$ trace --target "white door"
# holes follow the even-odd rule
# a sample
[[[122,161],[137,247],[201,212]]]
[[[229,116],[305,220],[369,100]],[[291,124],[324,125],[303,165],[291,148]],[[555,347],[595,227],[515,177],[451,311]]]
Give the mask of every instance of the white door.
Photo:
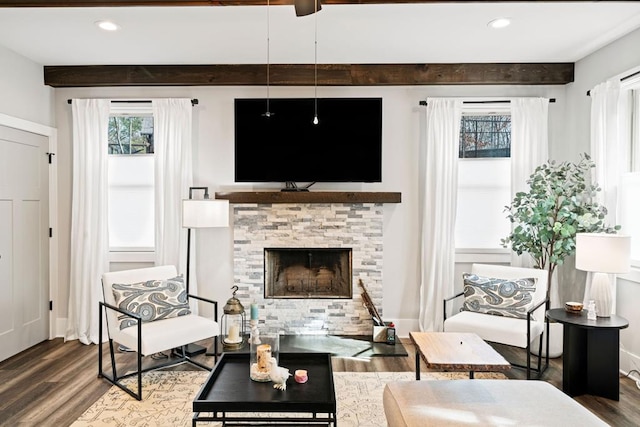
[[[27,132],[0,126],[0,362],[48,338],[49,318],[49,261],[48,242],[49,236],[48,213],[48,138]]]

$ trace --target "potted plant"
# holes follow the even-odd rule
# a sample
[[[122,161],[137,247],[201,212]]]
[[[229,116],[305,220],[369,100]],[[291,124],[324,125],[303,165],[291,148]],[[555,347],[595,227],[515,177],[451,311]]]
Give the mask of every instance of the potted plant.
[[[589,182],[590,171],[596,165],[587,154],[582,154],[579,163],[550,161],[537,167],[527,182],[530,191],[517,193],[510,205],[506,207],[507,215],[513,225],[511,233],[501,241],[503,247],[509,247],[519,255],[526,253],[531,256],[535,268],[548,270],[547,298],[550,302],[553,275],[558,265],[562,265],[566,257],[574,254],[576,247],[576,232],[598,232],[615,233],[619,226],[612,227],[605,224],[606,208],[598,203],[595,196],[600,189],[597,184]],[[551,305],[559,306],[558,301],[551,301]],[[547,309],[551,306],[547,301]]]

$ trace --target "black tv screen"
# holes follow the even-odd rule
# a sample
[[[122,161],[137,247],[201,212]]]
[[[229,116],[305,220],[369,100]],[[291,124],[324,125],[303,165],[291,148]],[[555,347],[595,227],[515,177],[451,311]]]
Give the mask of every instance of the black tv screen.
[[[382,98],[321,98],[317,99],[318,124],[313,123],[315,98],[298,98],[294,99],[272,98],[269,102],[270,117],[266,116],[268,99],[235,99],[235,182],[382,182]]]

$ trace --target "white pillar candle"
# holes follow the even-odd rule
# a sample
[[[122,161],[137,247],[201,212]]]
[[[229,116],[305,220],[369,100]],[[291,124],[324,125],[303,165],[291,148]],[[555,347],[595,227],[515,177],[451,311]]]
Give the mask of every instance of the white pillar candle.
[[[231,325],[229,329],[228,336],[228,341],[231,342],[237,342],[240,340],[239,333],[239,326],[237,325]]]

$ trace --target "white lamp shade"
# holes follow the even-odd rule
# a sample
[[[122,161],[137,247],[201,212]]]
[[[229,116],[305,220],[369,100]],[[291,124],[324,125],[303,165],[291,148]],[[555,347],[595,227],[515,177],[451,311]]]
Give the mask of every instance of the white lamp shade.
[[[202,228],[225,227],[229,226],[229,200],[201,199],[188,199],[183,201],[182,220],[182,224],[184,228]]]
[[[625,235],[601,233],[578,233],[576,236],[576,268],[583,271],[607,273],[615,274],[626,273],[630,271],[630,237]]]

